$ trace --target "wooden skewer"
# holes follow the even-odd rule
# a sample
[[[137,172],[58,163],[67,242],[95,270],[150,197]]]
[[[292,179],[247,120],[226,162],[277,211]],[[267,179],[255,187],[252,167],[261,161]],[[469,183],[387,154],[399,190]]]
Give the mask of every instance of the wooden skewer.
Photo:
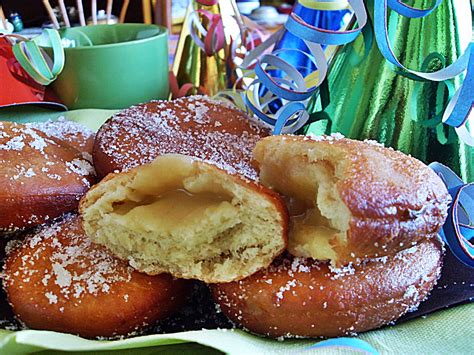
[[[155,24],[163,26],[167,28],[169,32],[170,33],[171,33],[172,25],[171,10],[172,4],[172,0],[158,0],[154,3],[155,11],[154,10],[155,18]]]
[[[66,27],[71,27],[67,11],[64,1],[65,0],[59,0],[59,5],[62,17]]]
[[[43,0],[43,3],[53,24],[53,26],[55,29],[59,29],[60,28],[59,23],[49,2],[49,0]]]
[[[84,12],[82,0],[77,0],[77,7],[79,15],[80,25],[82,26],[86,26],[86,24]]]
[[[152,22],[152,16],[151,5],[150,0],[142,0],[142,7],[144,23],[147,24],[151,24]]]
[[[92,18],[93,25],[97,25],[97,2],[96,0],[92,0],[91,4]]]
[[[113,0],[107,0],[106,11],[106,23],[109,24],[110,22],[112,11],[113,4]]]
[[[122,6],[120,14],[119,22],[122,23],[124,23],[130,0],[124,0]]]
[[[166,3],[162,6],[164,15],[163,20],[163,25],[164,27],[165,25],[169,32],[169,34],[171,34],[172,26],[172,0],[165,0],[164,3]]]
[[[129,7],[130,0],[124,0],[122,6],[120,14],[119,21],[120,23],[124,23],[125,21],[126,16],[128,9],[128,5]]]
[[[5,29],[6,31],[7,29],[7,23],[3,9],[1,5],[0,6],[0,22],[1,28]]]

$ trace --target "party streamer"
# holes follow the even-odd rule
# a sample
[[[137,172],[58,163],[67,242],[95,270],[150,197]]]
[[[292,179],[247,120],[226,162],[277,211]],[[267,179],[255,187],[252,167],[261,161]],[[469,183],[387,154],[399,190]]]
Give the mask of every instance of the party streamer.
[[[258,39],[250,29],[246,27],[236,6],[234,0],[194,0],[190,2],[178,43],[171,76],[171,81],[176,84],[171,89],[174,98],[185,95],[201,93],[202,94],[213,95],[222,90],[236,86],[241,78],[236,73],[237,63],[245,53],[255,47],[254,43],[258,42]]]
[[[456,257],[462,262],[474,269],[474,246],[470,241],[474,236],[474,229],[473,225],[474,219],[474,183],[465,184],[450,168],[436,162],[429,165],[440,177],[445,184],[453,200],[450,207],[447,220],[440,234],[442,238]]]
[[[350,0],[349,4],[353,10],[358,23],[358,28],[340,31],[323,29],[306,22],[295,13],[291,13],[284,29],[274,34],[260,46],[248,54],[241,66],[246,67],[260,57],[255,67],[255,80],[250,84],[245,97],[245,101],[249,108],[256,116],[269,125],[274,127],[274,134],[287,133],[293,133],[305,125],[309,117],[306,107],[311,97],[315,94],[325,78],[328,68],[328,64],[323,49],[323,45],[341,45],[353,41],[359,34],[368,20],[363,1],[359,0]],[[317,69],[305,77],[291,64],[279,57],[283,53],[288,54],[288,49],[280,49],[268,54],[262,54],[268,49],[277,43],[285,30],[304,41],[311,54],[308,58]],[[281,101],[281,106],[276,113],[271,112],[272,104],[277,100]],[[325,5],[340,5],[342,1],[324,1]],[[298,49],[291,49],[301,55],[308,54]],[[275,70],[279,71],[282,75],[274,76]],[[310,2],[314,7],[317,2]]]
[[[370,355],[377,355],[380,353],[368,343],[362,340],[355,338],[341,337],[322,341],[312,346],[308,349],[337,349],[344,350],[342,349],[354,351]]]
[[[58,31],[51,29],[45,29],[45,32],[49,39],[52,48],[53,56],[52,60],[44,51],[41,51],[37,43],[15,34],[5,35],[6,38],[11,37],[16,39],[17,43],[13,45],[13,52],[17,61],[18,61],[31,78],[41,85],[49,85],[57,78],[64,68],[65,58],[64,50],[62,46],[61,39]]]
[[[473,43],[470,44],[462,55],[452,64],[438,71],[429,73],[412,70],[407,68],[401,64],[395,56],[390,44],[388,31],[387,18],[388,7],[401,15],[410,18],[421,18],[429,15],[441,4],[443,0],[437,0],[433,7],[425,10],[411,7],[398,0],[380,0],[374,2],[374,17],[375,21],[374,26],[375,37],[380,51],[388,61],[404,71],[413,75],[415,79],[438,81],[444,81],[452,78],[467,70],[466,76],[462,85],[457,92],[448,105],[441,121],[456,128],[458,135],[463,142],[474,147],[474,138],[466,128],[466,124],[473,106],[474,74],[474,54],[472,53]]]
[[[278,50],[269,55],[263,53],[277,42],[284,30],[276,33],[260,46],[249,53],[243,63],[244,67],[260,58],[255,67],[255,78],[246,93],[245,101],[250,110],[259,118],[274,129],[274,134],[287,133],[294,133],[308,122],[309,115],[306,109],[310,101],[310,97],[316,95],[327,73],[328,65],[322,49],[322,45],[341,45],[351,42],[356,38],[367,23],[367,14],[363,1],[348,1],[357,19],[358,27],[348,31],[334,31],[317,28],[306,22],[293,12],[285,25],[285,29],[304,41],[311,53],[310,63],[318,69],[303,77],[294,66],[280,58]],[[456,128],[457,135],[467,144],[474,145],[474,139],[466,127],[468,116],[472,109],[473,67],[474,55],[470,55],[472,45],[452,65],[433,73],[415,71],[404,67],[395,56],[390,46],[387,23],[387,12],[389,8],[403,16],[418,18],[427,16],[435,10],[443,0],[437,0],[433,7],[425,10],[413,8],[398,0],[381,0],[374,2],[374,32],[378,47],[387,60],[416,80],[444,81],[460,74],[468,68],[464,84],[455,95],[444,114],[443,122]],[[340,6],[341,1],[319,1],[301,0],[300,5],[323,9]],[[271,109],[276,101],[282,102],[280,109],[274,114]],[[283,77],[275,77],[270,74],[277,72],[284,73]]]

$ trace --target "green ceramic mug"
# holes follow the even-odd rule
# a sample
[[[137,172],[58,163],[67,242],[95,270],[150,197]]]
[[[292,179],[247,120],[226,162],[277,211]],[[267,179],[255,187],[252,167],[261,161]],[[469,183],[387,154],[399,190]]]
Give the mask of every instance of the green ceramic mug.
[[[138,103],[149,101],[153,99],[168,99],[169,88],[168,73],[168,41],[166,29],[154,25],[136,24],[117,24],[67,28],[60,30],[60,34],[65,52],[65,65],[62,72],[52,85],[53,89],[57,95],[70,109],[93,108],[110,109],[125,108]],[[47,36],[41,36],[34,40],[48,52],[52,52]]]

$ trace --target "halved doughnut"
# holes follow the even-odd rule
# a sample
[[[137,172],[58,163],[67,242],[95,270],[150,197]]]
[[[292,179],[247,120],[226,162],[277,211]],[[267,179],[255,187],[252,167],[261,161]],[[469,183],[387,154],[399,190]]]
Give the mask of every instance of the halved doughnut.
[[[24,125],[10,122],[0,122],[0,231],[12,231],[35,226],[51,220],[78,207],[79,200],[95,181],[95,172],[93,166],[81,153],[64,142],[47,136],[42,132]]]
[[[335,266],[392,254],[438,232],[446,218],[450,197],[442,180],[429,168],[421,162],[402,153],[373,142],[364,142],[347,139],[339,135],[317,137],[289,136],[274,136],[265,138],[258,142],[254,151],[254,157],[260,171],[260,182],[282,194],[286,200],[290,215],[289,250],[294,256],[309,257],[318,260],[330,260]]]
[[[286,247],[287,213],[282,200],[272,191],[260,185],[227,172],[209,163],[184,155],[164,155],[157,158],[151,163],[117,174],[111,174],[91,189],[81,202],[80,209],[84,222],[85,231],[92,240],[106,246],[117,256],[129,260],[131,265],[141,271],[150,274],[167,272],[177,277],[197,279],[207,282],[227,282],[243,278],[269,265]]]
[[[239,325],[255,333],[273,337],[333,337],[349,335],[377,328],[396,320],[405,313],[416,308],[427,296],[434,286],[439,276],[442,263],[442,249],[440,241],[434,238],[421,242],[392,256],[368,261],[354,267],[350,266],[339,269],[332,268],[329,263],[296,257],[280,258],[269,268],[237,282],[210,285],[215,300],[224,314]]]
[[[92,243],[84,234],[79,217],[70,214],[62,221],[42,229],[38,234],[28,237],[23,244],[10,253],[4,267],[4,287],[15,314],[23,324],[32,329],[40,329],[71,333],[90,338],[97,337],[112,337],[134,333],[172,314],[183,303],[190,290],[189,281],[173,279],[169,274],[150,276],[135,271],[123,261],[113,256],[102,246]]]

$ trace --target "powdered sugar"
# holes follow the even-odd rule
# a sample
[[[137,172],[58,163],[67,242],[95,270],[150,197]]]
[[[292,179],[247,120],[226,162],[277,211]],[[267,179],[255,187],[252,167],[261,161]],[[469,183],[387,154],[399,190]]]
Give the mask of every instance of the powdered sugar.
[[[147,104],[132,107],[112,117],[102,128],[98,134],[97,138],[101,152],[106,155],[103,159],[99,154],[99,166],[102,160],[107,160],[107,170],[100,173],[103,175],[116,169],[121,170],[127,170],[135,166],[147,163],[162,154],[175,153],[196,157],[213,163],[226,170],[230,173],[239,173],[250,179],[256,179],[257,175],[251,164],[252,149],[260,138],[269,134],[267,130],[255,124],[241,112],[222,103],[202,96],[194,96],[176,100],[172,103],[164,101],[155,101]]]
[[[56,223],[43,229],[39,233],[28,238],[19,251],[19,265],[15,273],[7,269],[5,279],[8,284],[18,283],[23,284],[29,284],[28,288],[35,287],[46,290],[44,294],[50,304],[57,304],[58,308],[68,304],[68,300],[79,300],[87,296],[96,296],[102,293],[109,293],[114,284],[118,282],[125,282],[130,281],[133,269],[124,262],[114,257],[102,247],[94,244],[83,234],[79,218],[72,215],[66,217],[65,221]]]
[[[334,267],[334,266],[330,264],[328,265],[329,269],[333,274],[331,279],[336,279],[349,275],[354,275],[356,271],[351,262],[349,264],[344,266],[338,267]]]
[[[45,148],[49,145],[47,144],[52,142],[51,141],[43,138],[34,130],[33,129],[25,128],[24,133],[30,136],[31,136],[32,140],[28,143],[30,147],[39,151],[43,153]]]
[[[314,141],[320,142],[325,141],[330,142],[341,139],[346,138],[340,133],[332,133],[329,135],[316,135],[311,133],[304,137],[307,139]]]
[[[413,285],[410,285],[406,290],[403,296],[404,299],[414,299],[416,302],[418,298],[418,292],[417,288]]]
[[[47,292],[46,291],[45,296],[48,300],[50,304],[57,304],[58,301],[58,297],[56,295],[51,292]]]
[[[295,257],[292,261],[291,266],[292,267],[290,267],[293,272],[303,272],[308,273],[311,271],[311,267],[305,264],[305,258],[299,257]]]
[[[0,150],[15,150],[20,151],[24,148],[25,144],[23,141],[23,137],[21,136],[16,136],[9,140],[4,144],[0,145]]]
[[[95,134],[89,129],[83,125],[72,121],[70,121],[61,116],[55,121],[50,120],[43,122],[37,122],[27,123],[26,126],[32,128],[36,129],[44,133],[49,137],[59,138],[63,140],[76,139],[87,139]]]
[[[83,159],[79,159],[77,158],[65,163],[69,170],[79,175],[84,176],[88,176],[96,174],[94,168],[89,161]]]
[[[8,200],[0,208],[0,214],[4,213],[1,208],[8,210],[9,215],[17,214],[10,219],[15,222],[7,226],[0,226],[1,230],[18,228],[22,228],[46,221],[44,213],[40,213],[41,209],[34,216],[31,209],[25,204],[21,205],[21,200],[18,196],[27,199],[29,195],[36,195],[35,202],[41,196],[51,201],[51,197],[45,195],[45,190],[52,196],[63,194],[67,196],[66,202],[71,198],[76,199],[75,193],[79,195],[78,187],[82,186],[84,194],[90,186],[95,172],[90,162],[82,157],[81,153],[53,139],[48,138],[45,134],[33,128],[33,124],[25,125],[0,121],[0,182],[5,196],[17,196]],[[70,193],[69,186],[74,186],[74,193]],[[68,207],[71,203],[65,203]]]
[[[366,139],[365,141],[364,139],[364,143],[370,144],[376,146],[381,147],[383,148],[384,146],[385,145],[377,141],[373,140]]]
[[[276,293],[277,300],[277,304],[279,304],[279,300],[280,302],[284,297],[284,293],[291,290],[291,288],[296,287],[296,280],[294,279],[287,281],[287,283],[279,288],[279,289]]]

